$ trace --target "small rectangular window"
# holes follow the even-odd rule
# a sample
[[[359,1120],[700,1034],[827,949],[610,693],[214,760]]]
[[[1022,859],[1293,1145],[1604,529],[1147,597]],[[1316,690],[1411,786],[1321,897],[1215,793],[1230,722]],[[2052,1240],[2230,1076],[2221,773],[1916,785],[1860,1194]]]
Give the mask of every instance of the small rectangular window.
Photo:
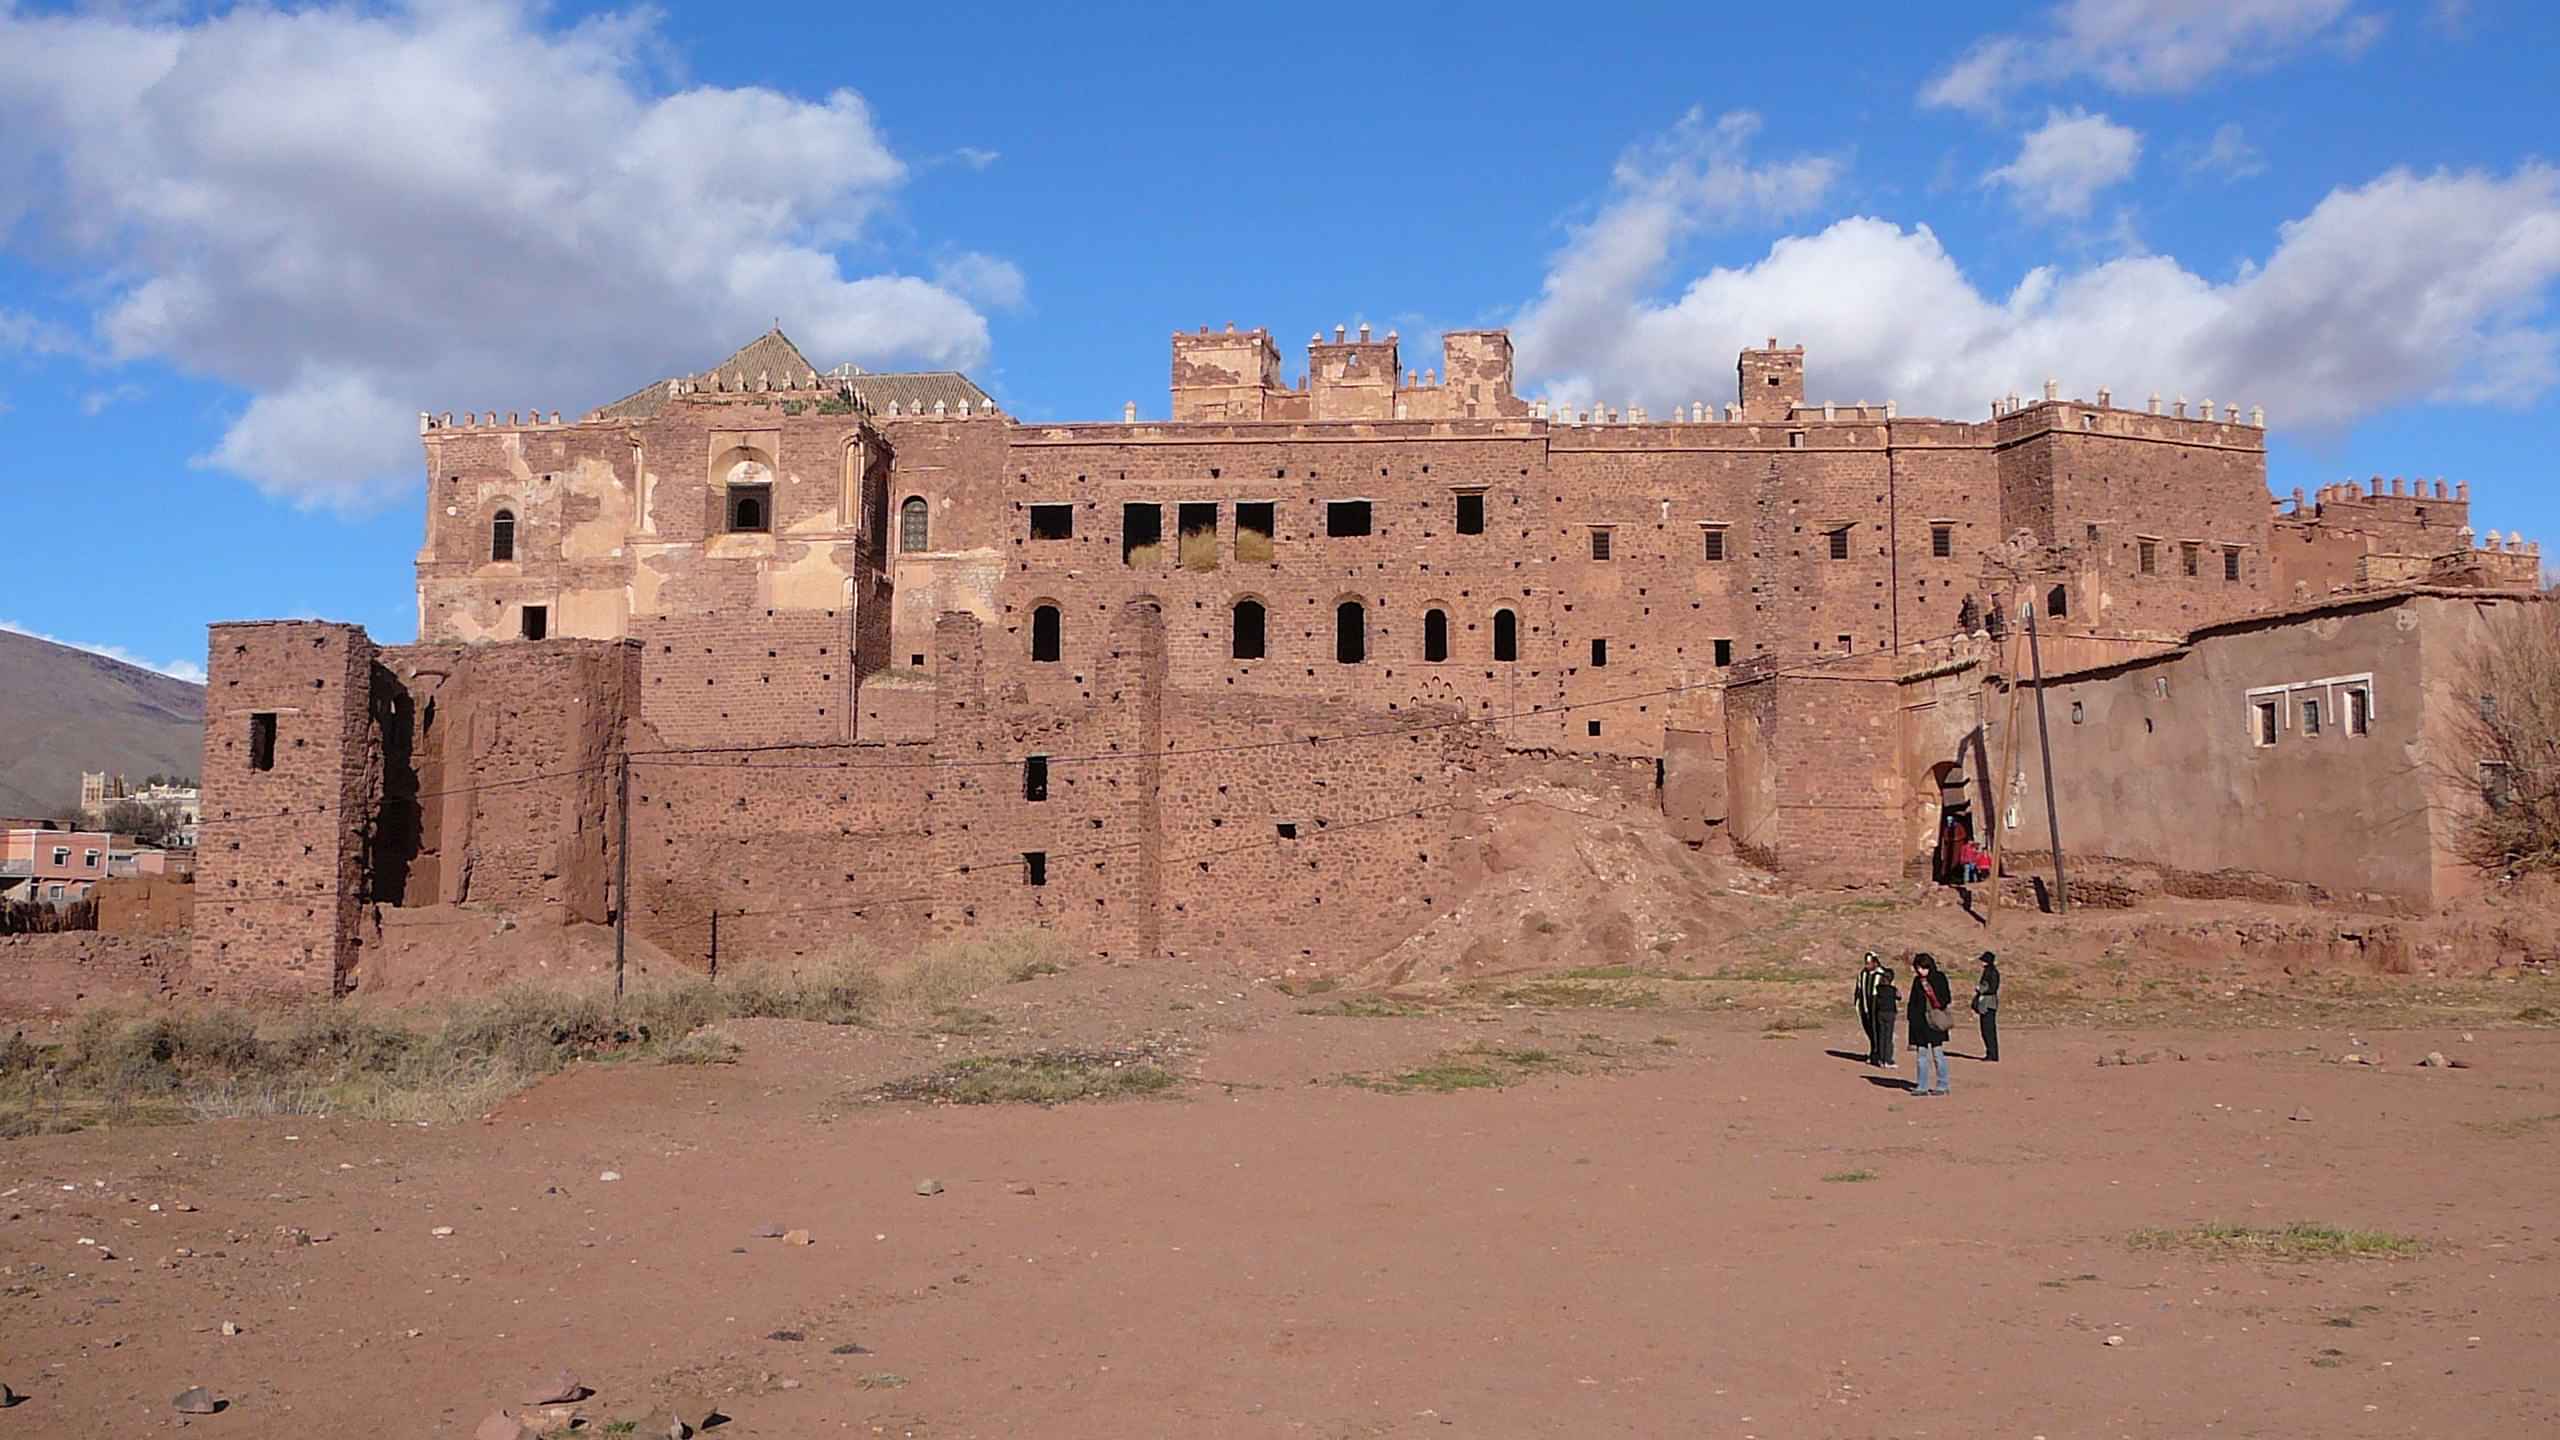
[[[1056,541],[1071,539],[1073,535],[1074,506],[1066,502],[1030,505],[1030,537],[1035,540]]]
[[[2182,542],[2181,547],[2182,570],[2185,577],[2194,578],[2200,576],[2200,546],[2194,542]]]
[[[1333,538],[1345,538],[1367,536],[1372,533],[1372,503],[1363,499],[1327,502],[1327,536]]]
[[[771,487],[767,485],[729,485],[726,494],[728,529],[734,533],[768,533],[772,528],[771,505]]]
[[[1726,535],[1724,529],[1720,527],[1707,527],[1704,532],[1704,559],[1711,562],[1721,562],[1727,558]]]
[[[1185,570],[1214,570],[1218,568],[1217,528],[1219,507],[1215,502],[1179,504],[1177,512],[1178,530],[1178,563]]]
[[[1725,638],[1718,638],[1713,641],[1713,663],[1719,667],[1729,667],[1733,662],[1733,640]]]
[[[2235,547],[2224,551],[2224,578],[2226,582],[2238,582],[2242,576],[2241,552]]]
[[[1593,527],[1590,531],[1590,557],[1597,562],[1611,560],[1612,533],[1607,527]]]
[[[2155,542],[2149,539],[2138,540],[2137,570],[2139,574],[2146,575],[2154,574],[2156,570],[2156,549]]]
[[[1608,642],[1606,638],[1594,637],[1590,643],[1590,665],[1595,668],[1605,667],[1608,662]]]
[[[1590,737],[1598,737],[1602,734],[1601,721],[1594,719],[1586,722],[1586,734]]]
[[[1295,822],[1276,822],[1276,836],[1282,840],[1295,840],[1298,836],[1298,828]]]
[[[1789,448],[1796,449],[1804,448],[1805,440],[1805,433],[1801,431],[1791,431],[1788,436],[1788,442]]]
[[[1046,885],[1047,856],[1045,852],[1035,852],[1022,853],[1025,883],[1029,886],[1038,887]]]
[[[1023,777],[1023,798],[1028,802],[1038,803],[1047,801],[1049,781],[1049,758],[1043,755],[1032,755],[1025,758]]]
[[[1275,506],[1272,502],[1237,502],[1235,509],[1235,559],[1240,564],[1269,564],[1274,562]]]
[[[95,849],[86,849],[83,853],[83,862],[84,868],[97,868],[100,858],[100,852]]]
[[[1848,634],[1838,634],[1836,638],[1838,648],[1841,653],[1846,654],[1853,653],[1853,637]]]
[[[1931,553],[1934,558],[1950,558],[1952,554],[1952,526],[1941,524],[1931,526]]]
[[[2274,746],[2278,740],[2280,721],[2280,710],[2277,702],[2273,700],[2255,702],[2255,744],[2261,747]]]
[[[2513,800],[2513,786],[2511,769],[2506,761],[2480,761],[2478,766],[2481,793],[2484,804],[2492,811],[2504,811]]]
[[[1455,527],[1458,534],[1473,535],[1483,533],[1485,526],[1485,496],[1479,492],[1459,493],[1455,498]]]
[[[2302,699],[2300,715],[2302,733],[2305,737],[2318,736],[2321,732],[2321,702],[2317,697]]]
[[[271,771],[274,766],[277,735],[277,714],[262,712],[250,715],[249,736],[249,766],[254,771]]]
[[[537,641],[547,638],[547,606],[527,605],[521,609],[521,628],[522,638]]]
[[[71,851],[68,846],[58,846],[53,849],[53,865],[61,867],[68,867],[70,863]]]
[[[1828,532],[1829,557],[1834,560],[1847,560],[1850,555],[1851,527],[1843,526]]]
[[[1161,563],[1162,506],[1155,504],[1123,503],[1122,544],[1124,566],[1146,567]]]
[[[2370,718],[2370,693],[2362,688],[2351,688],[2346,693],[2346,729],[2349,736],[2363,736],[2369,734]]]

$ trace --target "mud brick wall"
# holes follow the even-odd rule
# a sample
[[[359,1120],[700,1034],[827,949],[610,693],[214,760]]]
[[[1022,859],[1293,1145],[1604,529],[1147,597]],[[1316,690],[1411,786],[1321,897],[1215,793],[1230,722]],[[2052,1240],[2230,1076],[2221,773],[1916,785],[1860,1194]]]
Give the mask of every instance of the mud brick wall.
[[[325,1000],[340,993],[356,971],[365,934],[362,903],[370,857],[367,848],[380,788],[380,742],[370,706],[375,648],[358,626],[282,620],[211,626],[194,957],[195,968],[219,993],[256,999]],[[272,766],[253,765],[252,722],[260,715],[274,718]]]
[[[101,880],[92,892],[97,908],[97,928],[101,933],[133,935],[187,930],[191,927],[195,887],[189,881],[161,876],[122,876]]]
[[[782,610],[746,609],[635,619],[631,629],[643,652],[640,716],[658,746],[681,748],[733,745],[845,742],[855,738],[855,620],[841,610]]]
[[[1871,883],[1894,879],[1905,865],[1898,686],[1890,676],[1757,668],[1728,697],[1728,750],[1736,843],[1757,860],[1797,879],[1829,883]]]
[[[383,649],[375,679],[375,703],[383,744],[384,790],[369,897],[390,905],[482,903],[599,924],[611,919],[615,768],[639,686],[640,652],[634,641],[557,641],[497,646],[426,645]]]

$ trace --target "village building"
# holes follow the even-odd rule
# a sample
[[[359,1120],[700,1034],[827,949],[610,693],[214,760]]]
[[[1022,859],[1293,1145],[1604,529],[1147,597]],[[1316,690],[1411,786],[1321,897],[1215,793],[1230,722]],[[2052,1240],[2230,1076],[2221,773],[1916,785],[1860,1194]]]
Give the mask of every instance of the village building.
[[[2321,614],[2328,597],[2513,588],[2539,557],[2470,534],[2467,489],[2268,496],[2262,415],[2208,402],[2002,397],[1977,421],[1905,417],[1891,400],[1809,400],[1805,350],[1770,342],[1741,352],[1731,401],[1562,412],[1518,397],[1502,331],[1451,331],[1435,368],[1404,371],[1396,334],[1319,333],[1292,382],[1265,330],[1176,333],[1168,419],[1022,423],[963,377],[817,369],[777,329],[705,373],[661,382],[589,414],[421,414],[428,489],[416,645],[380,648],[356,626],[286,621],[213,627],[197,961],[237,989],[325,996],[355,984],[381,907],[470,902],[600,921],[626,909],[634,932],[700,964],[863,937],[906,938],[1027,922],[1064,928],[1103,953],[1281,963],[1391,945],[1467,879],[1479,783],[1505,752],[1528,749],[1652,771],[1673,826],[1814,879],[1890,879],[1923,860],[1969,754],[2009,746],[2014,620],[2031,609],[2051,689],[2104,686],[2137,661],[2193,673],[2232,636]],[[2165,864],[2255,864],[2266,847],[2193,837],[2151,844]],[[2428,683],[2424,656],[2367,656],[2383,697]],[[2372,869],[2374,884],[2442,892],[2433,860]],[[2211,686],[2183,713],[2150,720],[2205,725]]]

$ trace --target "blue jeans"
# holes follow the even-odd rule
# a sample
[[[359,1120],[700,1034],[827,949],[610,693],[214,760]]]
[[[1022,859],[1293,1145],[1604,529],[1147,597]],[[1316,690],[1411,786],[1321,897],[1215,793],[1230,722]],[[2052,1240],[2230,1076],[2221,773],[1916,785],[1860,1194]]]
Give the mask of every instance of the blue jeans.
[[[1936,1075],[1935,1093],[1944,1094],[1949,1093],[1948,1071],[1943,1045],[1914,1046],[1912,1050],[1915,1063],[1915,1093],[1931,1093],[1930,1070],[1934,1064]]]

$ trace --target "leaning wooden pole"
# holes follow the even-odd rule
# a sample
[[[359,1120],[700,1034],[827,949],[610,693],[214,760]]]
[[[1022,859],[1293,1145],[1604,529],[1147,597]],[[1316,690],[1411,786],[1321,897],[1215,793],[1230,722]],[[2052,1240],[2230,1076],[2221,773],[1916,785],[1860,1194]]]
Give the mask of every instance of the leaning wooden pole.
[[[2063,847],[2059,836],[2058,804],[2055,792],[2046,703],[2037,630],[2031,602],[2027,614],[2027,629],[2031,662],[2033,671],[2043,777],[2055,879],[2055,912],[2067,914],[2068,906]]]

